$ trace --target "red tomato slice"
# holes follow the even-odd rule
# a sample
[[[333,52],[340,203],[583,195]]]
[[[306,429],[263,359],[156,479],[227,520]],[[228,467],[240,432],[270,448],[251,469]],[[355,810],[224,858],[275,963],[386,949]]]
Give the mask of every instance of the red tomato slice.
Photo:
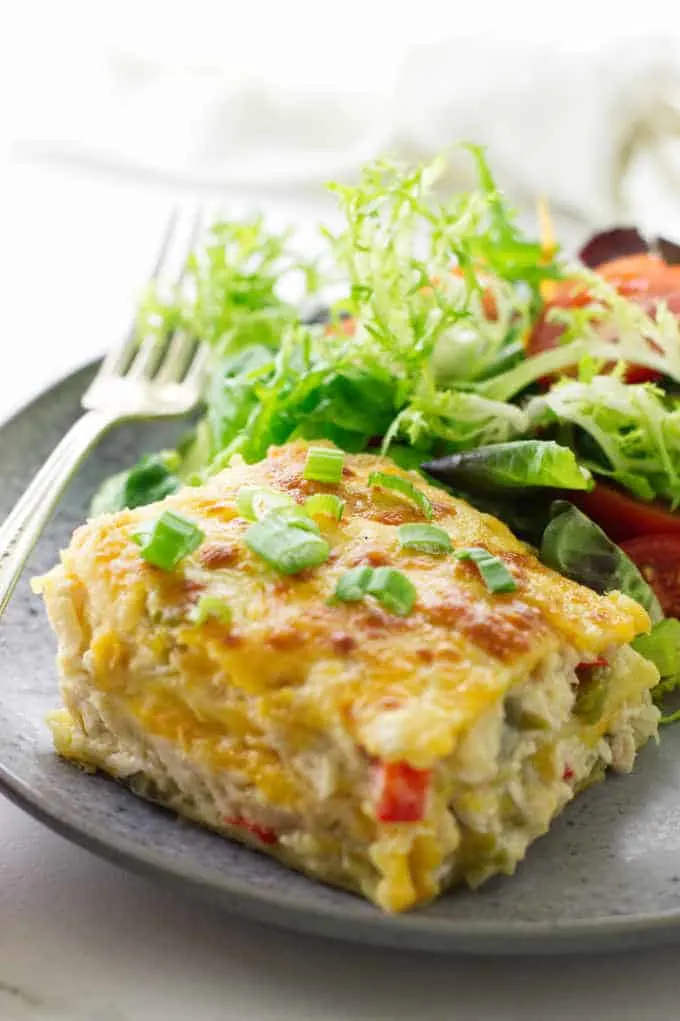
[[[680,265],[669,265],[657,255],[644,253],[626,256],[608,261],[596,268],[596,272],[615,286],[620,293],[630,298],[665,298],[670,293],[680,290]]]
[[[635,301],[644,307],[647,312],[653,312],[659,300],[665,300],[670,311],[680,316],[680,266],[667,264],[658,256],[650,254],[628,256],[612,260],[599,267],[597,271],[602,277],[610,282],[623,295]],[[652,381],[659,378],[659,374],[649,368],[641,366],[631,366],[627,369],[626,380],[630,383]]]
[[[616,543],[642,536],[661,534],[671,534],[680,537],[680,515],[673,512],[665,505],[658,502],[644,503],[616,488],[600,481],[591,492],[572,492],[568,498],[581,509],[606,532]]]
[[[655,592],[664,612],[668,616],[680,616],[680,533],[659,534],[643,536],[622,543],[622,548],[636,565]]]
[[[418,769],[401,760],[400,762],[382,762],[378,764],[376,772],[376,818],[382,822],[418,822],[424,818],[431,775],[431,769]]]
[[[615,259],[607,262],[596,268],[596,272],[615,287],[623,295],[643,306],[649,312],[653,312],[661,298],[666,301],[670,310],[680,316],[680,265],[667,265],[659,256],[645,253]],[[562,281],[557,285],[535,323],[527,342],[528,354],[534,354],[556,347],[564,329],[561,324],[548,321],[550,309],[583,307],[590,300],[587,291],[580,285],[572,281]],[[643,366],[630,366],[626,373],[626,381],[630,383],[652,381],[660,378],[660,373]]]

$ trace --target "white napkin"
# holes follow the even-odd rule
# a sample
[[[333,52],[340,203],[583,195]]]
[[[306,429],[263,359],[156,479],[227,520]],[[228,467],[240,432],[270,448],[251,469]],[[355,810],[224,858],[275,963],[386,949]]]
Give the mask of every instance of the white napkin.
[[[636,22],[629,34],[612,39],[609,17],[584,23],[576,14],[550,37],[529,39],[473,34],[488,5],[480,5],[476,22],[457,10],[424,32],[434,5],[420,0],[420,18],[407,23],[379,16],[369,4],[344,6],[336,24],[326,27],[325,15],[309,26],[312,8],[305,6],[304,29],[288,5],[242,8],[221,22],[207,23],[193,4],[194,18],[177,21],[175,36],[164,35],[158,21],[136,36],[129,23],[64,56],[35,103],[28,103],[17,135],[24,150],[74,162],[149,174],[187,185],[318,193],[325,179],[349,176],[363,160],[383,152],[425,159],[462,138],[486,144],[497,178],[521,210],[531,210],[538,194],[548,197],[558,216],[581,232],[594,225],[632,217],[651,229],[680,230],[680,21],[664,34],[645,35]],[[466,164],[455,161],[449,183],[466,184]],[[490,25],[499,11],[488,7]]]
[[[673,40],[639,39],[603,43],[588,50],[540,43],[509,47],[504,41],[476,41],[455,50],[446,42],[412,52],[399,87],[397,137],[405,149],[418,155],[428,154],[454,135],[484,143],[497,178],[521,207],[532,206],[538,195],[546,195],[555,211],[589,226],[604,223],[635,212],[653,219],[659,196],[650,193],[647,206],[636,193],[633,168],[637,160],[648,161],[647,172],[655,181],[658,192],[671,188],[680,199],[680,63]],[[674,168],[677,179],[668,178],[668,168]],[[680,208],[675,216],[680,227]]]

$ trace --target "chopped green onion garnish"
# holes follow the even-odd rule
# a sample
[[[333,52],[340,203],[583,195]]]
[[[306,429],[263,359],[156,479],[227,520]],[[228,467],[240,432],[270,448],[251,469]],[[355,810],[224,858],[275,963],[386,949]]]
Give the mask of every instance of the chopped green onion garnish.
[[[223,600],[217,597],[208,595],[202,595],[199,599],[195,607],[190,611],[190,619],[197,624],[203,624],[208,618],[214,618],[224,625],[230,625],[232,618],[232,613],[228,604]]]
[[[345,505],[344,501],[334,494],[326,493],[316,493],[305,500],[304,509],[308,515],[315,516],[326,516],[336,520],[340,520],[343,514]]]
[[[282,507],[274,509],[268,516],[276,516],[285,522],[287,525],[299,528],[320,535],[319,525],[309,515],[303,508],[296,505],[291,507]]]
[[[427,524],[406,524],[398,527],[398,537],[401,547],[435,555],[452,551],[452,545],[449,535],[439,527]]]
[[[366,595],[367,587],[374,573],[374,569],[368,566],[360,566],[346,571],[338,580],[334,594],[334,598],[340,601],[347,602],[357,601],[361,599]]]
[[[141,555],[148,563],[165,570],[173,570],[181,560],[195,550],[204,539],[204,533],[191,521],[171,511],[164,511],[157,520],[145,524],[132,538],[141,547]]]
[[[399,616],[405,616],[410,613],[415,603],[417,595],[415,587],[408,577],[400,571],[389,567],[382,567],[374,569],[366,587],[366,593],[375,597],[386,609]]]
[[[237,494],[237,507],[240,515],[250,521],[256,521],[261,519],[272,510],[279,507],[294,507],[294,501],[290,495],[265,487],[245,486],[240,488]]]
[[[240,514],[248,520],[253,521],[259,521],[271,514],[277,514],[289,524],[319,534],[319,527],[306,510],[298,506],[290,495],[269,488],[245,486],[240,488],[237,494],[237,506]]]
[[[389,567],[372,568],[367,566],[360,566],[346,571],[338,580],[333,599],[345,602],[360,601],[365,595],[372,595],[387,609],[398,616],[406,616],[412,609],[415,603],[417,594],[414,586],[407,576],[400,571]]]
[[[456,551],[454,555],[457,559],[473,561],[477,565],[479,572],[489,591],[493,593],[515,591],[517,587],[515,580],[501,559],[482,548],[472,547]]]
[[[345,456],[344,452],[333,448],[313,447],[308,451],[303,474],[304,479],[311,481],[316,481],[324,483],[335,484],[341,480]]]
[[[401,477],[382,472],[371,472],[368,481],[370,486],[376,486],[386,489],[394,490],[414,503],[421,511],[426,518],[431,519],[433,515],[433,505],[426,495],[409,481]]]
[[[277,570],[286,575],[296,574],[309,567],[317,566],[328,559],[330,548],[324,539],[310,531],[288,523],[280,514],[272,513],[265,518],[250,526],[244,539],[250,549]]]

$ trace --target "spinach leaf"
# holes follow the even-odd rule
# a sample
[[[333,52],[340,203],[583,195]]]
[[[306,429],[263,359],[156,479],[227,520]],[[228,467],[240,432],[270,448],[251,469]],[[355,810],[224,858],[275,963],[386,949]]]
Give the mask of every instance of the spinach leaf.
[[[639,602],[647,611],[654,623],[661,621],[663,614],[660,605],[653,591],[638,569],[622,550],[608,538],[602,530],[577,508],[565,501],[556,501],[551,510],[552,518],[543,535],[540,552],[542,561],[548,566],[574,581],[581,583],[600,593],[617,590],[622,592]]]
[[[180,485],[180,479],[175,473],[179,466],[179,456],[172,450],[143,456],[135,466],[106,480],[94,496],[90,508],[91,515],[96,516],[102,513],[113,512],[128,508],[133,508],[161,500],[178,489]]]
[[[529,440],[517,440],[478,448],[453,454],[424,464],[422,468],[435,478],[450,485],[471,492],[505,489],[524,490],[530,487],[578,490],[589,490],[593,487],[592,476],[588,470],[579,465],[572,450],[553,441]]]
[[[207,396],[207,417],[212,437],[213,453],[220,451],[247,425],[250,414],[258,402],[257,387],[267,375],[267,366],[273,367],[273,355],[269,349],[261,345],[251,345],[236,356],[224,360],[215,372]]]

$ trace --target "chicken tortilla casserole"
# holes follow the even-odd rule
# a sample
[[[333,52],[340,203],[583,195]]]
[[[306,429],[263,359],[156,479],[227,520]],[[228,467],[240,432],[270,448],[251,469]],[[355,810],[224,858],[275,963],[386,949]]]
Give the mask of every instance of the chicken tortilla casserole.
[[[658,713],[649,696],[658,671],[627,644],[650,625],[639,603],[615,591],[602,597],[546,568],[504,525],[384,458],[298,442],[270,450],[267,460],[249,466],[239,459],[202,487],[186,488],[156,504],[94,518],[77,530],[59,565],[38,581],[56,636],[64,707],[50,718],[57,752],[88,770],[102,770],[142,795],[321,880],[362,893],[386,911],[397,912],[430,900],[450,885],[464,880],[474,888],[494,874],[511,874],[530,844],[581,788],[610,767],[629,772],[638,748],[657,732]],[[179,561],[161,565],[164,533],[174,523],[192,535]],[[506,583],[489,585],[489,563]],[[315,475],[309,466],[320,455],[326,468]]]

